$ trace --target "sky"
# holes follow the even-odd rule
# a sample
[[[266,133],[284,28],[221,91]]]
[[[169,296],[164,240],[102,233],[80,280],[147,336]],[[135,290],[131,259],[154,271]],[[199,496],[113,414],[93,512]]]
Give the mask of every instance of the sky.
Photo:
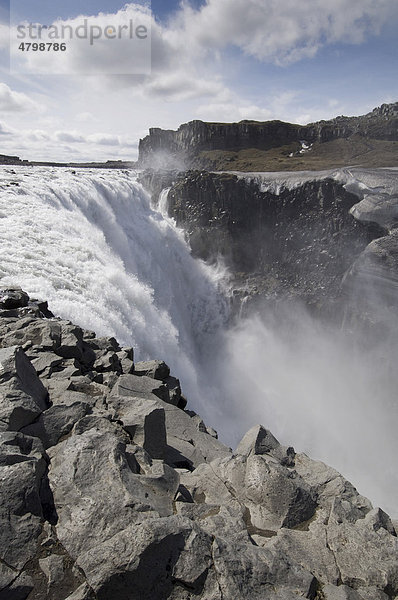
[[[136,160],[139,139],[146,136],[150,127],[177,128],[182,123],[196,119],[229,122],[245,119],[264,120],[278,119],[299,123],[306,123],[341,115],[363,115],[381,104],[398,101],[398,0],[188,0],[157,0],[126,4],[117,0],[71,0],[67,3],[54,0],[0,0],[0,153],[16,155],[24,159],[70,161]],[[96,40],[92,46],[88,40],[68,39],[66,52],[30,52],[17,49],[16,27],[22,23],[57,24],[76,26],[86,18],[95,26],[116,28],[129,20],[135,25],[145,23],[148,33],[147,39]]]

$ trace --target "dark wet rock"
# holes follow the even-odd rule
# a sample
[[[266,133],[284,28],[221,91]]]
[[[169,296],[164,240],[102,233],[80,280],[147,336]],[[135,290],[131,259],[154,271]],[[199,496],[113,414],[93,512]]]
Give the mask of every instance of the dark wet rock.
[[[194,256],[213,263],[221,256],[230,270],[232,284],[235,289],[235,303],[239,310],[245,297],[251,303],[298,299],[314,311],[336,316],[336,304],[341,298],[341,283],[345,274],[371,241],[387,232],[380,224],[356,220],[348,211],[359,202],[357,196],[331,177],[307,179],[291,188],[286,184],[264,187],[254,174],[245,177],[229,172],[188,171],[172,174],[168,196],[168,212],[185,231]],[[153,201],[158,201],[158,187],[155,172],[141,175],[143,183],[153,194]],[[159,178],[163,181],[164,175],[159,173]]]
[[[29,296],[20,288],[4,288],[0,290],[0,308],[5,309],[15,309],[24,307],[28,305],[29,300]]]

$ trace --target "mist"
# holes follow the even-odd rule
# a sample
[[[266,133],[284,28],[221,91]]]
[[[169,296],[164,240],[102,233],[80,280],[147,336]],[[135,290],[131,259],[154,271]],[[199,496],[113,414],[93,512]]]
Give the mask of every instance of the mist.
[[[398,372],[395,366],[394,340],[385,338],[376,342],[372,335],[359,330],[349,330],[326,324],[313,317],[299,304],[290,304],[276,313],[265,305],[253,316],[242,319],[223,335],[223,350],[218,346],[217,356],[213,356],[212,375],[221,383],[223,415],[218,407],[213,410],[207,405],[205,411],[217,425],[225,441],[234,447],[246,430],[258,422],[272,431],[282,444],[295,446],[296,452],[303,452],[334,467],[356,486],[359,492],[393,516],[398,517],[396,502],[398,491],[398,476],[396,470],[398,411],[396,396]]]

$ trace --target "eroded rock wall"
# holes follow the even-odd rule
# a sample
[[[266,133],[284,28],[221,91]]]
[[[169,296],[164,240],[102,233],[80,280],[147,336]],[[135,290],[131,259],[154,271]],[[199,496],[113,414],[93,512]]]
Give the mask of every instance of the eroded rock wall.
[[[340,297],[342,278],[371,241],[384,235],[387,230],[375,223],[358,221],[349,212],[359,198],[333,179],[309,180],[293,188],[282,187],[278,192],[262,191],[257,181],[227,173],[211,173],[204,171],[160,174],[149,170],[141,176],[142,182],[156,200],[162,187],[171,187],[168,197],[168,212],[185,231],[194,255],[210,262],[222,257],[233,274],[235,287],[266,299],[294,298],[324,310]]]

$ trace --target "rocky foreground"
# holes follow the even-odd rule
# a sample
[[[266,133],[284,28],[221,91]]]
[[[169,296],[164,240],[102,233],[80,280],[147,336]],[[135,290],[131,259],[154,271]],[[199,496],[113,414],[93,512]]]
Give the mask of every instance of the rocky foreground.
[[[234,452],[224,446],[196,414],[186,409],[180,386],[164,362],[134,363],[133,348],[121,348],[113,338],[99,338],[67,321],[52,317],[45,302],[31,300],[21,289],[0,290],[0,459],[1,465],[0,600],[157,600],[169,599],[238,600],[292,600],[300,597],[322,600],[389,600],[398,595],[398,542],[393,523],[382,510],[375,508],[337,471],[279,444],[269,431],[258,425],[246,434]]]

